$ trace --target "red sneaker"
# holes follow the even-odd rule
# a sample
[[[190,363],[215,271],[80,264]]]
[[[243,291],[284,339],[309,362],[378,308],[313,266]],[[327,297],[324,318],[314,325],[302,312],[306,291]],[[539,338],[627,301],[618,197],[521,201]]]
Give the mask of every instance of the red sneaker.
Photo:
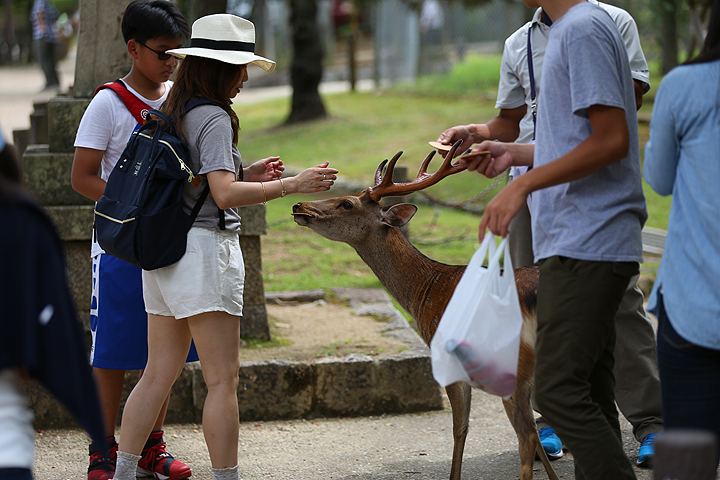
[[[189,478],[192,474],[191,469],[185,464],[174,459],[172,455],[165,450],[165,443],[163,440],[163,430],[152,432],[142,452],[141,457],[138,463],[137,476],[154,478],[158,480],[180,480]]]
[[[102,457],[93,443],[89,447],[90,461],[88,469],[88,480],[110,480],[114,477],[118,446],[114,437],[108,437],[108,457]]]

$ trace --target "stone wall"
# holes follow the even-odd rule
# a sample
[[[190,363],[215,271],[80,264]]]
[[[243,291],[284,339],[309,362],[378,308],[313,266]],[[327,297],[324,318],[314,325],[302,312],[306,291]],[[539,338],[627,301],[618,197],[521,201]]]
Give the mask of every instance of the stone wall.
[[[379,316],[388,318],[388,326],[383,333],[400,341],[406,346],[406,350],[390,357],[376,358],[361,354],[353,354],[342,357],[327,357],[316,361],[298,362],[271,360],[240,363],[238,397],[240,421],[251,421],[323,417],[377,415],[395,413],[407,413],[443,409],[443,399],[440,388],[433,377],[429,350],[416,332],[393,306],[385,291],[369,290],[353,294],[354,314]],[[173,387],[165,423],[201,423],[203,407],[207,392],[199,362],[186,364],[181,375]],[[32,383],[26,389],[35,413],[35,427],[41,429],[76,427],[75,421],[39,385]],[[127,372],[121,407],[138,379],[138,372]],[[337,298],[347,298],[345,293],[335,289],[332,295]],[[284,293],[278,292],[267,297],[276,299]],[[364,299],[358,297],[364,294],[369,296]]]

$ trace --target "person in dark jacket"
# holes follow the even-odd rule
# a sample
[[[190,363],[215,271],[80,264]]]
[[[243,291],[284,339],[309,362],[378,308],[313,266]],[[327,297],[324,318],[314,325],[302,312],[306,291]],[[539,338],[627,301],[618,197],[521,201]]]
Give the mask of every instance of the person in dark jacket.
[[[31,480],[34,449],[33,415],[19,386],[24,378],[31,377],[40,382],[63,404],[95,441],[102,441],[106,435],[100,406],[88,361],[83,332],[68,285],[61,241],[50,219],[22,185],[22,175],[15,150],[0,137],[0,223],[3,227],[0,231],[0,345],[0,480]]]

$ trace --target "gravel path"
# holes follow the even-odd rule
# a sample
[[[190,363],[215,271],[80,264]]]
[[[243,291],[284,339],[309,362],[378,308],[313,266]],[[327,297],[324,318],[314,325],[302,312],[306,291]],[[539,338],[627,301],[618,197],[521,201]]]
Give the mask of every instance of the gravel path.
[[[450,408],[440,411],[415,414],[352,418],[324,418],[304,420],[241,423],[240,428],[240,473],[245,480],[280,479],[416,480],[445,479],[449,476],[452,447],[452,429]],[[515,435],[506,418],[499,398],[474,390],[471,426],[465,451],[463,478],[467,480],[513,480],[518,478],[520,466]],[[85,479],[87,465],[87,441],[83,432],[75,430],[57,430],[38,433],[35,475],[38,480]],[[167,450],[192,467],[195,480],[211,480],[210,466],[201,427],[197,425],[175,425],[166,427]],[[552,463],[561,479],[574,479],[572,457],[568,454],[562,459]],[[638,444],[631,436],[629,424],[622,418],[626,454],[635,462]],[[652,471],[635,468],[638,480],[652,480]],[[535,479],[548,479],[540,462],[535,462]]]

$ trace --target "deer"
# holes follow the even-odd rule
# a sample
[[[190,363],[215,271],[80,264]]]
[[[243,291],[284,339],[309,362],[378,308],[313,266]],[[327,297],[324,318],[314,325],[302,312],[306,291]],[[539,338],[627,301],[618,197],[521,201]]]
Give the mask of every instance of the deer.
[[[447,176],[463,171],[466,167],[450,162],[461,142],[457,142],[446,155],[441,167],[433,174],[428,174],[427,169],[434,155],[434,150],[425,158],[415,179],[408,183],[393,183],[393,174],[396,163],[403,152],[399,152],[389,161],[384,159],[375,172],[374,185],[357,194],[297,203],[291,208],[295,222],[330,240],[346,243],[352,247],[378,278],[382,284],[415,321],[418,332],[425,342],[429,346],[445,309],[458,282],[466,269],[465,265],[448,265],[430,259],[421,253],[405,238],[400,228],[409,222],[417,210],[417,206],[405,202],[386,207],[380,200],[384,197],[405,195],[431,186]],[[533,384],[535,354],[537,285],[539,276],[537,268],[527,267],[514,270],[523,320],[516,386],[510,398],[503,401],[504,410],[517,436],[521,465],[521,480],[531,480],[533,476],[533,463],[537,452],[550,480],[559,480],[541,444],[535,423],[530,400]],[[468,383],[458,382],[445,387],[450,404],[453,426],[453,450],[451,463],[450,480],[460,480],[464,448],[468,432],[472,390]]]

